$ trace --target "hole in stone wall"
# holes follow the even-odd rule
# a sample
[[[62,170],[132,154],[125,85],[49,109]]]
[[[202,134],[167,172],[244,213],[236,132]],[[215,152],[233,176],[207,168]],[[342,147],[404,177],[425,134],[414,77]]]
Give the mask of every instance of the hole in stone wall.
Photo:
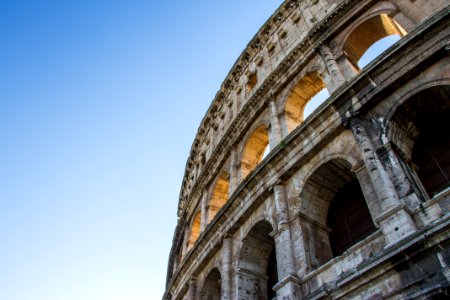
[[[268,144],[265,149],[263,154],[262,159],[264,159],[270,152],[270,144]]]
[[[372,232],[373,224],[363,195],[355,173],[351,169],[351,165],[346,161],[342,159],[334,159],[325,163],[316,170],[307,180],[299,198],[302,200],[300,209],[311,221],[305,222],[305,232],[307,232],[307,239],[312,241],[309,243],[311,267],[318,267],[326,262],[335,256],[339,255],[349,247]]]
[[[221,298],[221,276],[220,271],[216,268],[210,272],[205,281],[201,290],[200,295],[201,295],[200,299],[205,300],[220,300]]]
[[[396,35],[401,38],[407,33],[399,24],[386,14],[380,14],[365,21],[356,27],[348,37],[344,45],[343,51],[352,64],[356,66],[366,51],[379,40],[392,35]],[[385,47],[392,45],[392,42],[389,38],[388,40],[379,44],[375,49],[383,45],[388,45],[390,40],[391,41],[390,45]],[[387,48],[376,51],[374,51],[379,53],[370,57],[372,60]],[[363,64],[358,66],[361,67],[367,65],[367,58],[364,58]]]
[[[223,206],[227,202],[228,198],[229,182],[229,173],[225,171],[220,174],[220,175],[214,187],[209,205],[208,218],[208,223],[214,218],[217,213]]]
[[[192,222],[189,236],[187,248],[188,250],[192,248],[198,238],[200,234],[200,224],[201,216],[200,212],[197,212]]]
[[[267,283],[267,299],[275,299],[276,295],[276,291],[273,290],[273,288],[278,282],[278,277],[277,264],[275,247],[274,246],[269,257],[266,273],[268,278]]]
[[[331,249],[334,257],[341,255],[346,250],[353,245],[367,237],[376,230],[372,220],[359,184],[358,180],[354,179],[339,190],[330,203],[327,219],[327,225],[331,230],[329,236]]]
[[[274,53],[275,49],[275,44],[271,42],[271,44],[270,42],[267,46],[268,54],[271,55]]]
[[[402,152],[405,159],[403,165],[405,173],[410,175],[411,180],[414,184],[413,187],[418,194],[422,194],[426,198],[426,194],[431,198],[450,187],[450,131],[446,129],[450,128],[450,87],[448,85],[441,85],[428,88],[412,96],[404,102],[398,107],[389,124],[388,137],[398,149]],[[408,157],[411,161],[407,161]]]
[[[244,178],[252,171],[253,171],[263,158],[266,148],[269,143],[268,133],[265,125],[263,124],[256,128],[251,135],[246,144],[243,153],[241,161],[241,166],[242,178]]]
[[[366,66],[376,58],[383,52],[389,48],[402,38],[399,35],[395,34],[396,35],[391,35],[381,39],[368,48],[368,49],[362,56],[358,61],[358,65],[360,68],[364,68]]]
[[[272,288],[278,283],[277,262],[274,239],[270,234],[273,230],[271,224],[266,221],[260,221],[253,227],[244,239],[239,253],[238,262],[239,275],[237,281],[237,288],[238,292],[237,299],[273,299],[276,295]]]
[[[288,131],[290,132],[303,122],[306,116],[310,114],[329,96],[324,83],[320,75],[316,72],[311,72],[302,77],[291,90],[285,104],[285,114]],[[308,104],[308,111],[304,110]]]
[[[256,72],[254,72],[249,75],[248,76],[247,80],[246,87],[247,92],[249,92],[256,86],[257,82],[258,81]]]
[[[329,94],[327,89],[325,88],[320,91],[314,96],[311,99],[306,105],[304,109],[304,119],[305,119],[322,104],[325,100],[329,98]]]

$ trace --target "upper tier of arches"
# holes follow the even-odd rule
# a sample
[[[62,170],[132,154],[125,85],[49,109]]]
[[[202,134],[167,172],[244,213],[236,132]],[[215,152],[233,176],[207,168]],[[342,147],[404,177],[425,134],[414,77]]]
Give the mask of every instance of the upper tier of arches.
[[[361,57],[381,39],[394,35],[402,38],[414,27],[416,22],[425,18],[426,12],[420,17],[404,11],[397,1],[363,1],[359,3],[359,12],[349,21],[343,23],[329,17],[342,10],[348,5],[347,1],[337,1],[319,0],[313,5],[307,1],[285,1],[250,43],[231,70],[200,126],[187,163],[180,196],[179,215],[182,220],[192,220],[198,214],[198,231],[203,231],[225,205],[237,187],[251,175],[266,156],[294,131],[319,112],[323,102],[363,72],[359,64]],[[195,230],[184,230],[194,234],[195,238],[188,234],[185,241],[189,250],[199,235]],[[317,29],[327,26],[335,30],[322,39]],[[393,44],[387,44],[378,49],[371,59],[375,60]],[[316,18],[312,20],[305,19],[305,14],[313,11]],[[276,37],[276,44],[270,41]],[[313,105],[312,112],[306,112]],[[274,79],[280,83],[273,84]]]
[[[429,47],[418,42],[418,30],[429,29],[426,24],[434,24],[432,18],[427,20],[409,12],[399,5],[402,1],[360,1],[360,8],[340,6],[341,1],[326,1],[333,3],[333,16],[327,21],[316,19],[313,24],[338,24],[328,31],[310,27],[305,35],[300,34],[290,41],[296,47],[285,44],[284,53],[278,58],[271,56],[256,60],[261,48],[248,58],[250,71],[242,73],[242,77],[229,87],[229,94],[223,98],[216,98],[201,125],[189,159],[180,197],[179,221],[175,236],[169,269],[169,277],[190,267],[198,254],[209,251],[217,236],[222,236],[237,226],[236,211],[241,210],[248,214],[250,201],[253,207],[269,194],[274,183],[271,179],[290,181],[288,190],[289,208],[301,209],[324,232],[331,228],[335,232],[327,236],[329,243],[309,248],[314,255],[309,266],[316,268],[322,266],[374,231],[375,217],[385,210],[375,199],[373,187],[361,184],[362,169],[358,149],[344,148],[355,142],[346,124],[348,108],[367,114],[368,103],[379,103],[383,109],[404,97],[390,94],[400,86],[401,91],[415,74],[405,75],[411,64],[420,71],[413,62],[400,60],[398,55],[414,52],[428,53]],[[432,134],[446,123],[448,110],[443,118],[430,118],[433,107],[442,107],[443,99],[449,95],[448,84],[444,87],[427,89],[417,94],[389,115],[367,116],[366,125],[371,128],[385,122],[386,132],[379,136],[392,144],[383,146],[385,142],[371,136],[376,148],[393,147],[401,160],[392,163],[397,169],[404,168],[408,181],[417,183],[406,185],[406,178],[393,173],[394,169],[387,169],[401,198],[411,193],[412,188],[422,199],[408,198],[406,204],[411,211],[416,205],[443,193],[448,185],[448,154],[434,151],[448,148],[448,135],[442,141]],[[318,157],[320,163],[312,165],[313,157],[323,146],[334,147],[327,139],[345,129],[342,139],[346,141],[342,152],[350,156],[344,159],[338,155],[331,160]],[[396,35],[398,44],[388,44],[371,57],[372,62],[362,65],[361,60],[374,46]],[[354,227],[340,228],[340,217],[353,216],[355,206],[359,215],[372,222],[362,226],[359,218],[354,218]],[[204,291],[216,294],[219,272],[211,274],[211,287]],[[284,39],[296,35],[282,25],[293,20],[288,17],[278,22],[277,28],[285,28]],[[369,29],[374,23],[378,28],[375,35],[357,43],[357,35],[370,35]],[[435,99],[431,106],[425,109],[420,99]],[[318,189],[333,191],[330,195],[313,193]],[[264,73],[264,65],[270,62],[272,72]],[[422,117],[434,122],[423,125],[419,122]],[[440,181],[426,182],[432,176],[438,177]],[[325,177],[331,178],[331,185],[320,180]],[[343,199],[353,200],[349,208]],[[290,7],[290,14],[295,15],[296,8]],[[412,115],[411,111],[419,111],[421,116]],[[424,67],[425,63],[417,61],[417,66]],[[253,199],[255,191],[263,193]],[[306,112],[316,101],[311,113]],[[310,202],[298,202],[299,197]],[[270,261],[272,253],[263,259]],[[428,81],[432,76],[418,79]],[[292,180],[293,173],[299,177]],[[303,43],[308,38],[311,43]]]
[[[296,67],[298,73],[286,74],[293,77],[289,86],[274,87],[265,93],[259,93],[289,57],[286,53],[302,46],[305,40],[312,38],[318,26],[331,26],[329,19],[331,13],[347,5],[342,1],[319,0],[314,5],[306,1],[285,1],[252,40],[237,61],[228,75],[201,124],[191,149],[180,194],[179,212],[181,216],[196,189],[202,189],[209,179],[202,175],[211,171],[207,166],[211,166],[225,155],[229,158],[236,145],[241,148],[243,130],[254,122],[255,115],[248,116],[248,111],[253,106],[251,102],[265,101],[272,96],[276,98],[276,114],[280,114],[280,126],[278,139],[268,135],[266,143],[271,139],[271,148],[303,122],[305,105],[319,93],[322,101],[335,91],[341,85],[359,73],[358,61],[371,45],[382,38],[393,34],[404,36],[415,22],[400,11],[398,7],[387,1],[381,1],[371,6],[357,20],[350,24],[323,47],[312,45],[306,48],[301,66]],[[313,22],[304,16],[314,13]],[[242,171],[245,179],[249,167]],[[242,164],[249,163],[254,158],[249,158]],[[237,124],[242,130],[233,130]],[[370,30],[374,25],[377,30]],[[271,126],[270,131],[277,130]],[[324,44],[318,40],[317,44]]]

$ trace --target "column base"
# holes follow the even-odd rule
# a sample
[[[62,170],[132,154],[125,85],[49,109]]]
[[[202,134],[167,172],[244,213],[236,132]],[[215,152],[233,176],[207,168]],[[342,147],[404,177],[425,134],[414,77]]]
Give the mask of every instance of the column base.
[[[273,288],[274,292],[275,290],[277,295],[277,300],[291,300],[300,299],[302,298],[301,289],[301,283],[299,279],[295,276],[293,275],[289,275],[277,283]]]
[[[416,232],[417,228],[411,216],[405,209],[404,205],[400,204],[392,207],[389,207],[387,211],[383,212],[376,220],[376,221],[380,226],[385,238],[386,242],[386,247],[388,247]]]

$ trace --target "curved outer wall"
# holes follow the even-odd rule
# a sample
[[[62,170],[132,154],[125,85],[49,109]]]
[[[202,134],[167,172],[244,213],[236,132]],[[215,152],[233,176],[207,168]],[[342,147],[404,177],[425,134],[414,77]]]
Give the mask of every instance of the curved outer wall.
[[[406,298],[439,299],[448,295],[450,283],[450,186],[449,182],[450,74],[450,7],[446,0],[318,0],[300,1],[288,0],[281,5],[250,42],[230,71],[200,125],[187,162],[179,199],[178,218],[168,265],[166,291],[162,299],[311,299],[327,298],[365,299]],[[391,35],[399,36],[398,41],[362,69],[357,64],[362,55],[374,42]],[[329,96],[311,115],[304,115],[305,105],[324,87]]]

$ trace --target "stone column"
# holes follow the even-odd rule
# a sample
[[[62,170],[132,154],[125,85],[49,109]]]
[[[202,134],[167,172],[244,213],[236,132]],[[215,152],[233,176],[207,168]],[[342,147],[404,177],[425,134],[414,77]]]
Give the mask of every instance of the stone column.
[[[357,117],[355,117],[350,120],[350,127],[362,154],[364,162],[369,171],[370,176],[375,188],[378,197],[381,201],[380,205],[384,209],[388,209],[389,207],[397,205],[399,202],[398,196],[392,183],[389,177],[377,155],[367,132],[361,119]]]
[[[201,206],[201,215],[200,230],[202,233],[205,229],[208,223],[208,193],[206,189],[202,191]]]
[[[187,295],[187,300],[196,300],[196,281],[195,279],[191,279],[189,282],[189,285]]]
[[[232,243],[232,237],[226,236],[223,241],[222,250],[222,272],[221,285],[222,293],[221,300],[232,300]]]
[[[282,139],[281,127],[280,122],[278,117],[278,113],[275,100],[272,96],[270,99],[266,101],[268,103],[269,109],[270,120],[271,130],[271,138],[272,142],[271,149],[275,148],[281,141]]]
[[[239,166],[238,155],[236,147],[233,147],[231,154],[230,164],[230,168],[229,172],[230,176],[229,185],[229,196],[231,196],[233,192],[234,192],[238,185],[239,175]]]
[[[319,50],[320,54],[326,65],[329,73],[331,76],[332,82],[332,86],[327,87],[329,90],[330,94],[338,88],[341,84],[345,82],[345,78],[341,71],[339,66],[336,61],[331,51],[327,45],[322,45]]]
[[[189,228],[186,228],[186,226],[184,232],[183,237],[184,235],[182,242],[182,260],[186,254],[188,250],[187,248],[188,236]],[[189,225],[184,225],[187,226]]]
[[[384,145],[383,151],[388,162],[387,169],[393,179],[393,182],[398,193],[400,199],[405,205],[409,211],[413,211],[419,207],[426,198],[427,200],[426,194],[421,183],[408,165],[404,161],[399,153],[400,151],[393,143],[389,142]],[[430,202],[426,205],[421,207],[422,214],[419,214],[424,224],[428,224],[440,217],[442,212],[439,204]]]
[[[300,283],[298,277],[297,279],[295,260],[289,222],[287,198],[284,184],[278,183],[273,187],[278,229],[273,235],[275,240],[275,246],[277,262],[277,266],[279,282],[277,284],[273,289],[277,292],[277,296],[282,297],[288,296],[294,299],[300,296]]]
[[[355,138],[357,144],[360,149],[365,166],[367,169],[381,207],[381,214],[377,216],[375,221],[380,224],[386,239],[388,245],[392,244],[397,241],[416,231],[416,227],[411,217],[404,207],[399,199],[393,184],[388,174],[377,155],[362,120],[358,117],[353,116],[348,122]]]
[[[349,81],[358,74],[359,74],[360,70],[358,66],[354,66],[356,65],[349,59],[345,53],[341,53],[340,57],[336,58],[336,61],[346,81]]]

